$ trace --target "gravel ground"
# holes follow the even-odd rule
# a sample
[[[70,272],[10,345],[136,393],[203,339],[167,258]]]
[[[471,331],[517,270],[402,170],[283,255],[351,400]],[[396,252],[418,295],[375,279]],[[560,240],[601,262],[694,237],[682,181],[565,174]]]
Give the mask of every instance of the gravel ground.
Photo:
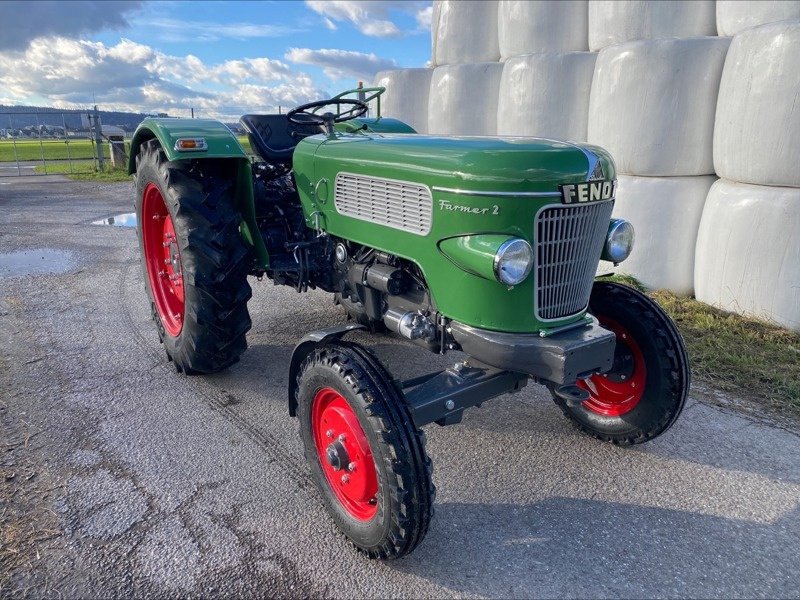
[[[15,526],[42,532],[38,542],[24,546],[25,560],[2,564],[0,596],[22,594],[79,597],[193,595],[441,597],[797,597],[800,593],[800,438],[797,427],[747,417],[704,401],[702,391],[695,391],[678,424],[659,439],[634,449],[621,449],[585,438],[570,426],[543,390],[533,386],[470,411],[459,426],[427,428],[438,493],[435,517],[425,542],[408,558],[385,564],[366,560],[346,546],[324,511],[303,459],[297,424],[286,411],[287,366],[294,343],[307,331],[344,320],[325,293],[302,294],[255,280],[249,348],[241,362],[223,374],[204,377],[179,376],[167,362],[148,315],[134,229],[92,225],[92,221],[132,210],[131,185],[68,182],[55,178],[0,178],[0,415],[2,464],[0,517],[5,533]],[[417,374],[445,361],[387,337],[365,338],[399,375]]]

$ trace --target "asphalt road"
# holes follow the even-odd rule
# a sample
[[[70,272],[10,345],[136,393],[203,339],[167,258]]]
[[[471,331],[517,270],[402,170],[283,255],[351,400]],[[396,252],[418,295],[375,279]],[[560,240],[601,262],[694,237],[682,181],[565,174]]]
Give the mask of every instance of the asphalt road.
[[[56,490],[47,498],[64,534],[42,545],[34,573],[16,577],[14,584],[65,596],[196,595],[440,597],[797,597],[800,593],[800,439],[797,428],[754,419],[707,403],[697,391],[676,425],[658,440],[629,450],[584,438],[565,420],[544,391],[533,386],[468,412],[462,425],[426,428],[438,492],[435,517],[426,539],[412,556],[387,564],[366,560],[348,547],[324,511],[303,459],[297,424],[286,411],[287,366],[293,344],[307,331],[345,320],[326,294],[296,292],[254,280],[249,347],[241,362],[223,374],[204,377],[179,376],[167,362],[147,312],[134,229],[88,224],[132,209],[132,186],[22,178],[0,185],[0,325],[2,402],[8,418],[41,432],[27,445]],[[386,337],[367,338],[397,375],[420,373],[447,361]]]

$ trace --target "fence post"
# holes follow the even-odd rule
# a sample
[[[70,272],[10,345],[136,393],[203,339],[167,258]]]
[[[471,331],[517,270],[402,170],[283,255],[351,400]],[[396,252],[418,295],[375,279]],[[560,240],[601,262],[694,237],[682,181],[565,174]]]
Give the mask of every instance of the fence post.
[[[97,105],[94,105],[93,116],[95,131],[95,143],[97,155],[99,171],[104,172],[104,161],[102,137],[102,126]]]

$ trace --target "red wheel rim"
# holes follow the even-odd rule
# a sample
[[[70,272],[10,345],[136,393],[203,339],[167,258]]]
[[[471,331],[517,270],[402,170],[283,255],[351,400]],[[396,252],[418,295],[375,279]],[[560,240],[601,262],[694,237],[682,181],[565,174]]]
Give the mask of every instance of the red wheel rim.
[[[643,397],[647,374],[644,357],[638,344],[628,330],[615,321],[606,317],[598,317],[600,324],[616,334],[616,342],[629,352],[633,361],[631,374],[623,374],[611,372],[603,374],[596,374],[585,380],[579,381],[578,385],[590,392],[590,398],[582,404],[589,411],[606,416],[617,417],[628,413],[636,407]]]
[[[149,280],[157,311],[168,334],[174,337],[178,336],[182,330],[185,309],[183,271],[178,243],[173,223],[159,188],[153,183],[148,183],[144,190],[142,205],[142,227],[144,255]]]
[[[342,395],[333,389],[325,387],[319,390],[314,397],[312,407],[312,429],[319,462],[330,487],[340,503],[353,518],[362,521],[369,521],[377,511],[378,480],[374,461],[368,441],[354,411]]]

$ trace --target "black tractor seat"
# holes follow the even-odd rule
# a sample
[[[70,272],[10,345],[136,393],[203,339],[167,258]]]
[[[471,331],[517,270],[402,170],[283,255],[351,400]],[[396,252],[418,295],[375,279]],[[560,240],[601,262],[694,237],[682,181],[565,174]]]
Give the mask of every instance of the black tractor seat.
[[[295,147],[302,138],[321,133],[321,127],[315,123],[300,125],[289,122],[286,115],[277,114],[267,115],[248,114],[240,117],[240,123],[247,133],[252,149],[265,161],[273,164],[290,162]],[[297,118],[303,119],[303,115],[298,114]]]

